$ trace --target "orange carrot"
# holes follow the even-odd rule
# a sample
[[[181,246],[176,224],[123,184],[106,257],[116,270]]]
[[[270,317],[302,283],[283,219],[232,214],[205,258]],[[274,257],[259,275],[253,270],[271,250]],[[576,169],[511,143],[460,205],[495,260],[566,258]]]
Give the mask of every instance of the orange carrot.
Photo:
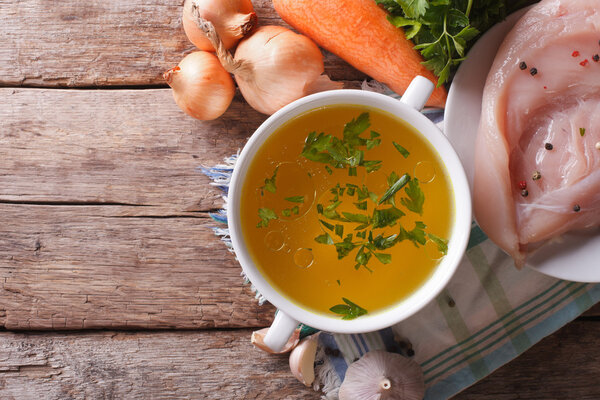
[[[393,26],[387,19],[387,14],[372,0],[273,0],[274,7],[283,20],[318,43],[322,47],[337,55],[359,70],[386,85],[396,92],[402,94],[415,76],[422,75],[437,84],[437,78],[422,64],[423,58],[413,47],[413,43],[405,38],[403,31]],[[443,86],[435,89],[427,104],[436,107],[444,107],[447,95]]]

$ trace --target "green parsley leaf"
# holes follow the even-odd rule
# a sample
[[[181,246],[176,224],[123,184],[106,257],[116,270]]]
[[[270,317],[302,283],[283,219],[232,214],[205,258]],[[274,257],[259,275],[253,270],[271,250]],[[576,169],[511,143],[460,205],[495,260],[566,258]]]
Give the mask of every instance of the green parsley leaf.
[[[393,206],[385,209],[375,209],[373,213],[373,227],[374,229],[392,226],[396,224],[398,219],[405,215],[402,211]]]
[[[401,198],[401,203],[408,209],[413,212],[423,215],[424,194],[420,188],[418,179],[416,177],[410,181],[408,185],[405,189],[405,193],[407,194],[408,198],[405,197]]]
[[[377,146],[379,146],[381,143],[381,139],[368,139],[366,142],[367,150],[370,150]]]
[[[291,210],[289,209],[283,209],[282,211],[282,215],[286,217],[290,217],[291,215]]]
[[[257,225],[258,228],[263,227],[268,227],[269,221],[278,219],[277,215],[276,214],[272,209],[266,208],[259,208],[258,213],[259,216],[261,220]]]
[[[412,18],[417,18],[423,16],[428,8],[429,4],[427,0],[396,0],[397,2],[402,8],[407,17]]]
[[[344,225],[336,224],[335,227],[335,234],[341,238],[343,238]]]
[[[586,131],[586,129],[584,128],[579,128],[580,135],[583,137],[585,135]]]
[[[382,263],[384,264],[388,264],[392,262],[391,261],[392,258],[390,254],[380,253],[373,253],[378,260]]]
[[[448,240],[446,239],[441,238],[431,233],[427,233],[427,235],[431,241],[437,245],[438,249],[442,254],[447,255],[448,247]]]
[[[368,312],[367,310],[359,306],[346,298],[342,297],[342,299],[345,304],[340,304],[332,306],[330,309],[333,313],[341,315],[343,320],[351,320],[367,314]]]
[[[293,197],[288,197],[284,199],[287,201],[297,203],[304,203],[304,196],[291,196]]]
[[[342,212],[342,214],[347,220],[351,222],[355,222],[363,224],[366,224],[370,222],[368,215],[350,213],[346,212]]]
[[[367,173],[370,173],[376,171],[382,167],[382,161],[376,160],[366,160],[368,161],[363,161],[363,165],[366,169]]]
[[[357,209],[362,210],[367,210],[367,201],[362,201],[364,202],[353,203],[356,207]]]
[[[425,245],[426,241],[426,235],[423,229],[426,229],[426,225],[420,221],[415,221],[415,227],[412,231],[407,231],[402,227],[400,227],[400,231],[398,235],[397,241],[410,240],[417,248],[420,245]]]
[[[338,259],[341,259],[347,256],[351,251],[355,249],[359,245],[352,242],[352,235],[350,234],[346,236],[342,242],[334,243],[338,255]]]
[[[266,190],[272,193],[275,193],[277,188],[276,187],[276,178],[278,171],[279,167],[276,167],[273,174],[271,178],[266,178],[264,181],[265,185],[260,188]]]
[[[369,252],[365,252],[365,247],[363,244],[359,249],[355,257],[356,264],[355,268],[357,269],[361,266],[366,266],[368,263],[371,257],[371,253]]]
[[[320,219],[319,220],[323,225],[324,226],[331,231],[335,230],[334,229],[334,225],[326,222],[327,221],[324,221]]]
[[[362,133],[370,127],[370,117],[368,112],[363,112],[356,118],[345,124],[343,132],[343,140],[348,144],[353,147],[361,146],[366,144],[366,140],[359,137],[361,133]]]
[[[299,215],[299,206],[294,206],[291,210],[295,215]]]
[[[318,243],[323,244],[330,245],[334,244],[334,242],[330,235],[328,233],[324,233],[324,234],[318,236],[313,239]]]
[[[354,196],[356,189],[358,189],[359,188],[355,185],[351,184],[347,184],[346,186],[347,190],[346,192],[348,196]]]
[[[395,142],[393,142],[394,147],[395,147],[400,154],[405,158],[406,158],[410,155],[409,151],[404,148],[404,147],[400,145]]]
[[[398,235],[394,234],[386,237],[380,234],[377,237],[373,238],[371,233],[369,239],[369,243],[373,245],[376,249],[380,250],[384,250],[389,248],[395,245],[398,241]]]
[[[360,188],[357,189],[358,193],[358,200],[359,202],[369,198],[369,192],[368,188],[364,185]]]
[[[378,204],[381,204],[393,196],[399,190],[405,185],[408,183],[411,178],[408,174],[404,174],[403,176],[398,179],[395,183],[391,185],[381,198]]]

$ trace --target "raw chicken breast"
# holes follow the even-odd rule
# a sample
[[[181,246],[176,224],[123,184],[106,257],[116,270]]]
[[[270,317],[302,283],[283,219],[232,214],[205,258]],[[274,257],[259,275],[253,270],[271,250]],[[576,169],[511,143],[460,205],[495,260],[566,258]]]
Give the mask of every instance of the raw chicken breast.
[[[600,226],[600,60],[600,0],[543,0],[524,15],[501,45],[487,79],[483,97],[482,110],[476,145],[474,187],[474,210],[477,221],[491,239],[513,257],[517,266],[523,265],[529,253],[547,241],[568,231]],[[526,184],[526,194],[519,185],[523,180]]]

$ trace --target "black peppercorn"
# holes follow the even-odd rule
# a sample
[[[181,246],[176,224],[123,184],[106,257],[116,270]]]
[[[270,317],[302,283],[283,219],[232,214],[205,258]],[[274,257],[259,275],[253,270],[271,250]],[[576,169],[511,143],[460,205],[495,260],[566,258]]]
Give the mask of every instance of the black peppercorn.
[[[600,56],[599,54],[595,54],[592,58],[594,62],[596,62],[600,61]]]
[[[520,63],[519,67],[522,71],[523,70],[527,69],[527,65],[524,61]]]
[[[535,68],[531,68],[530,70],[530,74],[533,76],[535,76],[538,72],[539,71]]]
[[[524,197],[527,197],[528,195],[528,190],[525,189],[521,191],[521,195]]]
[[[575,206],[574,204],[573,211],[575,212],[579,212],[581,208],[580,207],[577,203]]]
[[[550,143],[545,143],[545,149],[548,150],[553,150],[553,145]]]

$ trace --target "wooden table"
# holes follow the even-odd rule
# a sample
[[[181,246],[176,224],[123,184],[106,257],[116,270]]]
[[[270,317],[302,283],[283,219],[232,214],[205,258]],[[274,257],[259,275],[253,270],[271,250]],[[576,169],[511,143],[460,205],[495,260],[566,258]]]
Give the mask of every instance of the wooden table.
[[[195,167],[214,164],[238,150],[265,117],[247,106],[238,94],[224,117],[208,123],[186,117],[173,102],[171,92],[162,81],[161,73],[194,49],[183,35],[180,19],[182,0],[22,1],[0,0],[0,122],[0,325],[0,399],[163,398],[243,399],[318,399],[319,395],[297,382],[289,373],[286,356],[270,356],[252,348],[248,340],[253,329],[269,325],[273,312],[272,306],[258,306],[248,287],[243,285],[238,264],[209,229],[216,224],[207,215],[222,206],[221,194]],[[596,308],[460,395],[458,399],[485,399],[600,398],[599,363],[600,308]],[[347,87],[356,87],[366,77],[332,55],[326,54],[326,71],[333,79],[346,81]],[[282,24],[266,0],[253,1],[262,24]]]

